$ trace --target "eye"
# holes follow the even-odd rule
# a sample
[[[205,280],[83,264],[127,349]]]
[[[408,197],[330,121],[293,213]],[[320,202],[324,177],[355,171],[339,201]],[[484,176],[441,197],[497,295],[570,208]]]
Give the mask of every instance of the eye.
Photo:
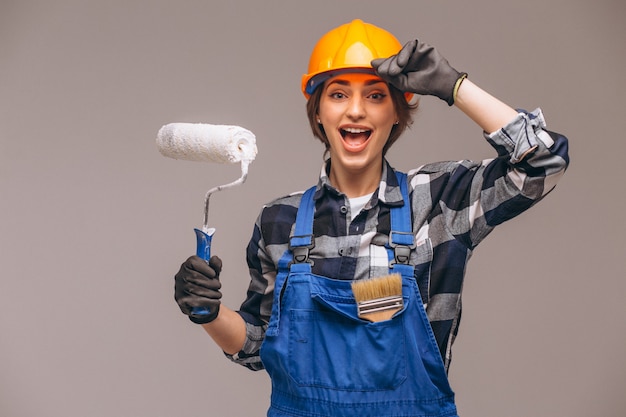
[[[386,94],[380,92],[376,92],[369,95],[370,98],[375,101],[380,101],[384,100],[387,96]]]
[[[330,97],[334,99],[338,99],[338,100],[342,99],[346,97],[344,93],[340,92],[333,92],[329,94]]]

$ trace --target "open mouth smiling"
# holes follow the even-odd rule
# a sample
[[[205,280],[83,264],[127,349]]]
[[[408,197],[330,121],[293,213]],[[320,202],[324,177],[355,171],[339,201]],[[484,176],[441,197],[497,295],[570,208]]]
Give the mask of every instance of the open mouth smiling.
[[[349,127],[345,127],[339,129],[343,142],[344,147],[347,151],[352,152],[359,152],[365,149],[367,143],[372,133],[372,130],[364,128]]]

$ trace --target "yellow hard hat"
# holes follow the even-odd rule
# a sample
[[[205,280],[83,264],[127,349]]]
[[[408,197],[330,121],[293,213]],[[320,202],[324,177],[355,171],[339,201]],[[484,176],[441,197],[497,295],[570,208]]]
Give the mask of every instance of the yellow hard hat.
[[[308,73],[302,76],[302,91],[307,100],[314,90],[326,80],[332,76],[342,72],[360,72],[375,73],[371,65],[371,60],[379,58],[387,58],[399,52],[402,46],[395,36],[387,31],[376,26],[365,22],[359,19],[355,19],[351,22],[340,26],[326,33],[316,44],[309,60]]]

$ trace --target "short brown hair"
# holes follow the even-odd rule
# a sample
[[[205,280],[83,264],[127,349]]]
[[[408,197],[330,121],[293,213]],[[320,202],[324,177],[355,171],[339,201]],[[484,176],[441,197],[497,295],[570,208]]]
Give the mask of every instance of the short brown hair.
[[[389,84],[390,95],[396,112],[398,117],[398,123],[393,126],[389,137],[383,149],[383,156],[388,150],[408,127],[413,124],[413,115],[419,106],[419,102],[409,103],[406,99],[405,95],[402,91]],[[329,150],[330,144],[322,126],[318,121],[318,117],[320,102],[324,87],[320,85],[310,96],[306,105],[307,114],[314,137],[318,138],[325,146],[325,151]]]

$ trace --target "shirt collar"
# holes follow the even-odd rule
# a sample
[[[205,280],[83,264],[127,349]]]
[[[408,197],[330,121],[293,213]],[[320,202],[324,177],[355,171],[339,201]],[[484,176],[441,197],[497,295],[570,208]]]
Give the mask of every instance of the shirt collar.
[[[404,203],[401,192],[394,170],[384,157],[381,179],[378,189],[374,194],[375,198],[371,200],[372,205],[376,205],[379,201],[390,206],[400,206]],[[329,159],[325,160],[322,166],[320,176],[314,198],[316,200],[323,197],[327,193],[337,196],[344,195],[330,184],[329,176],[331,160]]]

